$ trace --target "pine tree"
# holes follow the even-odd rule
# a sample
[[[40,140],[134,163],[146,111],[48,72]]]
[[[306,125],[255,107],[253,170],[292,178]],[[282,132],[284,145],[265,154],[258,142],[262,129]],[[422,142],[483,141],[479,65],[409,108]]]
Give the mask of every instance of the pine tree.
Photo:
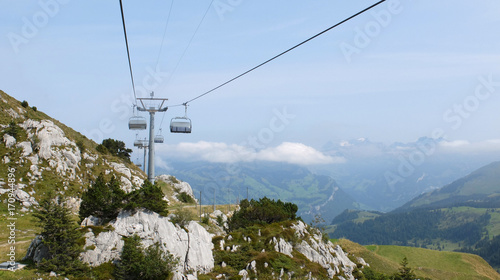
[[[121,259],[117,265],[115,271],[115,275],[116,279],[121,280],[128,280],[141,279],[142,270],[144,263],[145,258],[141,246],[141,240],[138,235],[134,235],[129,237],[124,240],[124,245],[122,250]]]
[[[80,218],[83,219],[91,215],[102,219],[104,223],[114,219],[117,215],[119,211],[123,206],[123,200],[125,196],[125,192],[120,188],[120,184],[114,176],[107,183],[102,174],[100,174],[94,183],[82,195],[82,201],[79,212]]]
[[[404,257],[403,261],[400,263],[401,267],[399,268],[399,272],[394,275],[394,280],[412,280],[416,279],[416,276],[411,268],[411,267],[408,266],[408,261],[406,257]]]
[[[115,271],[115,277],[119,280],[134,280],[138,279],[143,280],[160,280],[167,279],[178,264],[179,260],[169,253],[166,253],[162,251],[158,242],[152,245],[145,250],[142,249],[141,240],[138,235],[134,235],[125,239],[120,261],[117,265]]]
[[[126,208],[131,210],[142,207],[159,214],[163,216],[168,216],[168,210],[166,209],[168,206],[168,201],[163,200],[164,194],[161,189],[157,186],[146,180],[141,188],[130,193],[127,198],[128,203]]]
[[[167,279],[178,264],[179,260],[172,255],[161,250],[159,243],[155,243],[146,249],[145,254],[145,259],[143,271],[143,280],[154,280]]]
[[[107,151],[113,155],[115,155],[123,159],[128,162],[130,162],[130,153],[132,153],[131,149],[126,148],[125,143],[122,141],[111,139],[110,138],[102,141],[102,144],[98,145],[98,150],[102,152]]]
[[[81,249],[77,241],[82,235],[75,222],[71,217],[70,211],[49,192],[49,195],[40,202],[40,210],[33,215],[39,220],[42,231],[40,234],[43,239],[43,244],[48,248],[49,256],[46,260],[45,258],[37,265],[40,269],[48,272],[53,271],[63,274],[77,274],[85,272],[87,268],[79,259]]]

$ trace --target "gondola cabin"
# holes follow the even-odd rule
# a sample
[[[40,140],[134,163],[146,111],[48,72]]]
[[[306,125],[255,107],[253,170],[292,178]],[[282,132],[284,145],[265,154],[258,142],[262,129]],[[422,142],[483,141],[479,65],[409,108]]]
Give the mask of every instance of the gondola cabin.
[[[164,139],[163,135],[158,134],[158,136],[157,134],[154,138],[154,143],[164,143]]]
[[[143,141],[138,139],[134,141],[134,146],[137,147],[142,147],[143,145]]]
[[[129,129],[132,130],[145,130],[147,127],[147,122],[145,118],[143,117],[138,116],[134,116],[129,119]]]
[[[178,117],[172,119],[170,125],[170,129],[171,133],[191,133],[192,127],[191,121],[189,118],[185,117]]]

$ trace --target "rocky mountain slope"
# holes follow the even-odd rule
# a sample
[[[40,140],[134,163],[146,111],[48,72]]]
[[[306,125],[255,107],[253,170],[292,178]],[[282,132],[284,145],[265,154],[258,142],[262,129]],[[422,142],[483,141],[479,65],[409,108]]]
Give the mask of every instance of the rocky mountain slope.
[[[215,224],[217,215],[228,219],[221,211],[211,215],[210,222],[204,224],[192,221],[183,227],[174,223],[168,218],[149,211],[128,212],[124,211],[113,221],[98,230],[92,226],[87,226],[88,231],[85,235],[85,251],[81,255],[83,261],[94,267],[118,260],[124,244],[123,238],[137,234],[142,240],[143,247],[147,247],[157,242],[162,243],[162,249],[171,253],[180,260],[172,279],[217,279],[236,276],[231,271],[235,259],[246,264],[237,273],[243,280],[261,276],[272,277],[271,279],[288,279],[294,276],[305,276],[309,279],[345,279],[354,280],[353,271],[359,266],[367,265],[361,257],[351,260],[341,247],[323,239],[321,233],[300,221],[287,225],[272,225],[249,229],[257,232],[244,231],[249,235],[227,234]],[[28,250],[26,258],[37,262],[43,258],[44,249],[39,239],[35,239]],[[255,256],[246,256],[248,246],[256,246],[263,249]],[[275,232],[270,232],[270,227],[283,227]],[[278,260],[286,260],[287,264],[277,263]]]
[[[85,187],[101,173],[106,174],[114,173],[119,179],[122,187],[127,193],[141,185],[145,178],[144,173],[134,165],[113,156],[99,153],[95,149],[97,144],[84,136],[32,107],[26,102],[19,102],[0,90],[0,133],[1,137],[0,148],[0,159],[2,163],[0,170],[0,194],[5,195],[10,189],[7,184],[8,168],[13,168],[15,172],[10,172],[15,179],[16,187],[11,191],[16,199],[21,202],[21,212],[32,211],[31,207],[37,204],[41,196],[48,190],[55,190],[69,202],[76,214],[79,206],[79,198]]]
[[[274,263],[272,259],[262,262],[258,255],[244,260],[248,264],[238,272],[243,280],[252,276],[265,275],[272,270],[275,279],[283,279],[285,274],[307,274],[310,279],[328,278],[353,279],[352,272],[358,267],[341,248],[323,240],[320,233],[301,222],[275,225],[271,231],[264,226],[258,233],[249,233],[245,240],[240,240],[241,236],[226,234],[218,220],[227,220],[227,216],[219,211],[205,215],[204,224],[193,220],[193,215],[183,224],[174,218],[183,214],[182,209],[189,211],[194,204],[184,203],[181,194],[185,193],[195,202],[192,189],[188,184],[168,175],[160,175],[157,180],[172,208],[168,218],[147,210],[123,211],[108,224],[101,225],[97,219],[89,217],[83,220],[81,230],[85,231],[81,259],[96,269],[119,259],[124,242],[123,238],[138,234],[144,247],[159,241],[162,249],[171,253],[180,260],[173,279],[220,279],[231,266],[219,261],[221,253],[228,252],[225,243],[232,254],[245,255],[240,251],[246,244],[263,246],[261,253],[265,256],[267,251],[294,265],[290,267]],[[77,214],[82,194],[100,174],[117,177],[123,190],[128,193],[135,189],[140,188],[145,179],[145,174],[135,166],[127,161],[111,155],[101,153],[96,150],[97,143],[32,107],[26,101],[20,102],[0,91],[0,158],[3,163],[0,168],[0,194],[3,201],[13,200],[14,210],[2,205],[0,215],[5,223],[11,211],[16,218],[17,227],[16,260],[23,258],[37,262],[45,256],[47,252],[40,237],[34,238],[39,230],[33,220],[31,213],[37,210],[40,199],[49,191],[54,192]],[[0,232],[1,240],[8,240],[9,231],[3,226]],[[7,242],[0,242],[0,250],[7,253],[10,249]],[[32,278],[37,272],[26,268],[22,274]],[[308,271],[309,267],[315,267],[314,271]],[[1,273],[3,277],[15,277]]]

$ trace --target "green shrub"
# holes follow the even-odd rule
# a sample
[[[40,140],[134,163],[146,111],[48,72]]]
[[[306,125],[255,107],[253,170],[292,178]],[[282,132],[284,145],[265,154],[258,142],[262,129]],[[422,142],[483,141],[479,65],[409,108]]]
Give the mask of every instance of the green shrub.
[[[18,140],[19,135],[21,131],[21,129],[17,124],[16,122],[12,121],[11,121],[5,131],[6,134],[8,134],[13,137],[17,140]]]
[[[163,253],[158,242],[152,245],[145,250],[142,249],[141,244],[141,239],[136,235],[133,236],[125,239],[120,261],[117,265],[114,274],[115,278],[121,280],[130,280],[141,279],[148,280],[167,279],[178,264],[179,260],[169,253]]]
[[[253,255],[248,245],[244,245],[236,252],[224,251],[218,250],[214,251],[214,256],[215,264],[220,265],[222,264],[222,262],[238,271],[245,269],[247,265],[251,259]]]
[[[375,271],[371,268],[369,267],[365,267],[362,271],[363,273],[363,277],[365,277],[360,279],[373,280],[389,280],[393,279],[391,277],[381,273]]]
[[[276,254],[274,257],[269,260],[270,266],[279,271],[283,268],[286,271],[292,271],[296,269],[296,265],[294,261],[289,257],[283,254]]]
[[[168,201],[163,200],[164,194],[160,188],[156,185],[152,184],[150,181],[146,180],[142,187],[128,194],[125,199],[126,201],[125,209],[132,210],[139,208],[144,208],[157,213],[163,216],[168,216],[168,211],[167,209],[168,205]]]
[[[189,210],[185,209],[180,209],[174,214],[176,215],[171,218],[171,222],[178,225],[183,228],[188,225],[189,222],[193,220],[193,216],[191,212]]]
[[[195,203],[194,199],[188,194],[186,192],[182,192],[177,195],[177,199],[180,199],[178,200],[184,203],[188,203],[190,204]]]
[[[107,262],[93,268],[90,274],[91,275],[91,279],[104,280],[114,279],[114,277],[115,265],[111,262]]]
[[[76,144],[82,154],[85,150],[85,148],[83,140],[81,140],[81,139],[77,141]]]
[[[240,202],[240,210],[234,213],[228,223],[230,232],[242,227],[247,227],[253,224],[269,224],[289,220],[296,220],[296,213],[298,209],[297,205],[292,203],[287,202],[285,203],[280,200],[276,201],[265,197],[258,200],[253,200],[249,201],[245,199]]]
[[[218,226],[222,227],[224,226],[224,222],[223,217],[224,216],[220,215],[216,217],[216,221]]]
[[[175,184],[181,183],[173,176],[170,176],[170,181]]]
[[[21,106],[25,108],[27,108],[29,105],[27,101],[25,100],[24,99],[21,103]]]
[[[208,215],[204,215],[206,216],[203,216],[201,221],[202,221],[203,224],[209,225],[209,223],[210,219],[209,219]]]
[[[107,154],[108,152],[108,150],[104,145],[100,144],[98,146],[97,144],[96,150],[102,154]]]

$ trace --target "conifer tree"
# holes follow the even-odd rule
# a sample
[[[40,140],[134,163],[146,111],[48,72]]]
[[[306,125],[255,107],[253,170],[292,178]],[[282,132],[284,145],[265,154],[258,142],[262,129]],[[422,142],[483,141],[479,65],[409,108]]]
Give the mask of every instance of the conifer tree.
[[[98,145],[96,149],[101,152],[105,152],[106,151],[113,155],[117,156],[123,159],[128,162],[130,162],[130,153],[132,153],[132,149],[126,148],[125,144],[123,141],[115,140],[110,138],[102,141],[102,144]]]
[[[117,265],[115,271],[115,275],[116,279],[121,280],[128,280],[141,279],[142,270],[144,262],[144,255],[142,251],[141,244],[141,240],[138,235],[134,235],[125,239],[120,261]]]
[[[406,257],[404,257],[403,261],[400,263],[401,265],[400,269],[399,267],[399,272],[394,275],[394,280],[412,280],[416,279],[416,276],[411,268],[411,267],[408,266],[408,261]]]
[[[159,243],[155,243],[146,249],[145,254],[143,274],[143,280],[149,280],[168,279],[172,272],[178,264],[179,260],[169,253],[165,253],[160,247]]]
[[[49,257],[42,260],[38,263],[38,267],[42,270],[49,272],[54,271],[61,274],[77,274],[85,272],[88,267],[79,260],[81,249],[77,241],[82,235],[75,222],[71,217],[70,211],[54,197],[52,193],[48,193],[50,194],[40,202],[40,208],[38,212],[34,214],[38,221],[42,229],[40,234],[43,240],[43,244],[48,248]]]
[[[132,210],[141,207],[145,208],[149,210],[157,213],[163,216],[168,216],[168,210],[166,209],[168,206],[168,201],[163,200],[164,194],[160,187],[151,183],[150,181],[146,180],[140,189],[134,191],[128,195],[127,199],[128,203],[126,208]]]
[[[101,173],[96,180],[82,195],[82,201],[79,212],[80,218],[83,219],[91,215],[102,219],[104,223],[109,221],[115,218],[119,211],[123,206],[123,201],[126,193],[120,188],[120,185],[115,176],[112,177],[108,183],[106,181]]]
[[[119,280],[133,280],[137,279],[144,280],[157,280],[168,279],[168,278],[178,263],[178,258],[174,258],[171,254],[163,252],[158,243],[153,244],[145,250],[142,249],[141,240],[138,235],[134,235],[125,239],[120,261],[115,270],[115,277]]]

